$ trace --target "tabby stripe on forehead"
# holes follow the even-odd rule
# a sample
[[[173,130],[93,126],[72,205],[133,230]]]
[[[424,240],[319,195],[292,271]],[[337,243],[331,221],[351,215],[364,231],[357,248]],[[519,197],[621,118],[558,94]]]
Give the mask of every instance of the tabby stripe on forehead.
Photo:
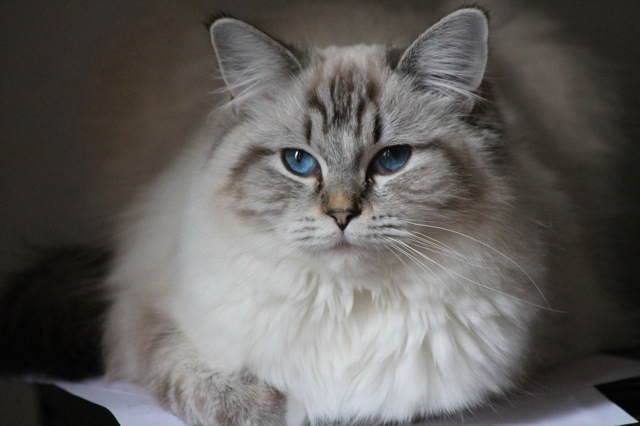
[[[375,106],[379,106],[378,99],[379,93],[379,89],[378,84],[375,80],[369,79],[366,86],[366,97],[368,101],[372,102]]]
[[[362,123],[367,104],[371,104],[375,108],[373,142],[374,144],[379,141],[382,131],[382,126],[379,114],[378,92],[379,92],[378,86],[375,81],[371,79],[367,81],[365,95],[358,98],[358,104],[356,110],[356,130],[355,134],[356,138],[360,138],[362,131]]]
[[[323,101],[319,97],[316,91],[309,92],[308,102],[307,103],[310,108],[317,110],[320,114],[322,118],[323,126],[323,132],[327,134],[328,128],[328,113],[325,105]]]
[[[312,123],[311,118],[307,115],[306,114],[304,124],[305,140],[307,144],[307,145],[311,145],[312,127]]]
[[[373,139],[373,144],[376,144],[381,139],[383,128],[383,126],[379,111],[376,111],[375,117],[374,118]]]
[[[330,89],[332,98],[334,111],[333,122],[336,126],[344,126],[354,119],[354,112],[357,119],[364,102],[375,101],[376,91],[372,89],[373,85],[368,81],[365,90],[366,92],[364,100],[362,94],[356,92],[356,72],[352,69],[346,69],[336,75],[332,81]]]
[[[366,103],[365,99],[361,98],[360,97],[359,102],[357,109],[356,118],[356,130],[355,134],[356,138],[360,138],[362,131],[362,121],[364,114]]]

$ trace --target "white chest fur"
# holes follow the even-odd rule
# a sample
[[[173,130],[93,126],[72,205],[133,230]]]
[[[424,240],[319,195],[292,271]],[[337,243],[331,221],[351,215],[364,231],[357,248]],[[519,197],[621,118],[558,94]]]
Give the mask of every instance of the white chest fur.
[[[286,392],[291,400],[304,406],[308,414],[316,418],[325,416],[375,414],[391,418],[407,418],[418,412],[431,413],[467,405],[508,386],[527,342],[527,334],[522,330],[531,312],[507,296],[493,292],[479,298],[477,292],[460,291],[444,300],[433,300],[428,277],[397,272],[374,292],[366,281],[374,277],[350,278],[328,277],[255,253],[235,254],[227,249],[206,253],[207,262],[191,263],[179,293],[173,314],[190,339],[212,366],[227,369],[249,369],[261,378]],[[190,260],[198,259],[192,253],[205,253],[201,247],[191,253]]]

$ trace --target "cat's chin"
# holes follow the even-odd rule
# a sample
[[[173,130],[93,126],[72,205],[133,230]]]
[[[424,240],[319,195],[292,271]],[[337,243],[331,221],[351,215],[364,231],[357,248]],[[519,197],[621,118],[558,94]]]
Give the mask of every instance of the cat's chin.
[[[364,249],[353,244],[345,240],[339,242],[329,249],[331,253],[346,255],[350,253],[356,255],[364,250]]]
[[[346,240],[342,240],[330,246],[324,248],[316,252],[316,257],[320,262],[324,270],[337,274],[362,275],[375,271],[379,265],[376,261],[379,257],[377,253],[372,253],[371,248],[363,247],[352,243]]]

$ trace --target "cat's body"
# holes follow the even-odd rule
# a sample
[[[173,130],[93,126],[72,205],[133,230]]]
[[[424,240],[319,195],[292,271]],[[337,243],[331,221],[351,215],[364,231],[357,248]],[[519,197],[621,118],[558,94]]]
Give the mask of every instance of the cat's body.
[[[193,86],[173,72],[180,68],[200,77],[217,73],[211,56],[169,68],[149,87],[192,100],[144,101],[146,92],[129,94],[139,100],[100,119],[117,130],[113,144],[132,145],[126,151],[165,149],[176,158],[138,166],[145,175],[167,167],[137,194],[123,196],[131,205],[119,221],[114,268],[107,280],[112,302],[104,344],[108,376],[140,383],[168,408],[193,423],[281,424],[286,403],[301,407],[312,420],[408,420],[416,416],[455,412],[513,388],[534,369],[574,354],[599,348],[614,312],[596,270],[600,210],[611,153],[617,139],[588,58],[552,38],[553,26],[533,16],[495,13],[486,70],[486,19],[479,9],[466,9],[409,45],[445,13],[428,14],[419,8],[395,11],[333,5],[354,18],[354,28],[339,27],[328,14],[307,11],[317,22],[303,17],[264,21],[269,34],[306,45],[312,40],[322,46],[355,42],[364,33],[379,44],[290,51],[249,27],[232,20],[218,20],[211,30],[222,72],[234,100],[209,114],[203,99],[215,86]],[[176,133],[148,136],[156,124]],[[123,167],[118,178],[139,184]],[[180,117],[194,113],[188,127]]]

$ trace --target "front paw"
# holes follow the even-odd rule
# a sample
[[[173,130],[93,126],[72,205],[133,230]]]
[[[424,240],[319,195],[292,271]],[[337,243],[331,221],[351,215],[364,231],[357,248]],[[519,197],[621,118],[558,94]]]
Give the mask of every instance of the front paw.
[[[284,394],[247,373],[230,374],[195,368],[182,371],[178,378],[175,374],[163,381],[157,381],[153,387],[155,398],[168,409],[191,425],[210,426],[285,426],[286,406],[286,398]]]
[[[216,413],[216,420],[220,426],[285,426],[286,397],[283,393],[268,385],[259,381],[255,376],[245,373],[236,376],[237,380],[230,382],[221,389],[220,405]]]

